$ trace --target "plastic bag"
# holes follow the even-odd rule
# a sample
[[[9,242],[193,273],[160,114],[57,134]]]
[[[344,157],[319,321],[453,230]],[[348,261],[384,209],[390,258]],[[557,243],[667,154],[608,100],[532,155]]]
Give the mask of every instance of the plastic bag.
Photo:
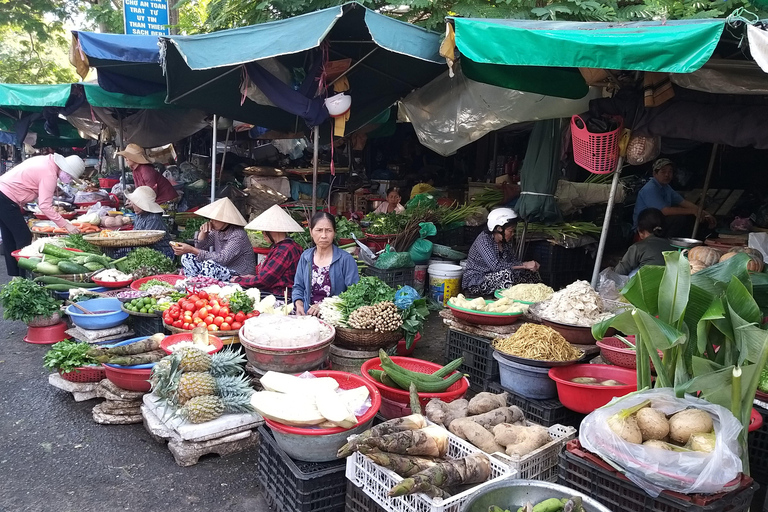
[[[397,252],[388,245],[387,245],[384,251],[377,259],[375,263],[375,268],[384,269],[390,269],[409,268],[415,266],[409,253],[405,252]]]
[[[620,292],[629,281],[630,277],[619,274],[609,268],[607,268],[600,272],[597,292],[603,299],[614,300],[619,300],[620,296]]]
[[[709,494],[723,491],[725,485],[734,480],[742,470],[738,437],[743,425],[727,409],[688,395],[681,399],[676,398],[673,388],[662,388],[638,392],[613,400],[607,405],[589,414],[581,423],[579,439],[583,447],[622,468],[628,478],[652,496],[657,496],[665,489],[686,494],[699,493]],[[712,453],[667,451],[627,442],[614,433],[608,426],[608,418],[624,409],[634,406],[648,399],[653,407],[669,415],[689,407],[707,411],[712,416],[716,438],[715,449]]]
[[[407,309],[412,305],[414,301],[420,298],[419,293],[412,287],[406,285],[399,289],[395,294],[394,304],[396,305],[398,309],[403,310]]]
[[[413,262],[416,263],[424,263],[428,261],[432,255],[433,249],[433,242],[425,239],[426,237],[435,235],[437,230],[433,223],[429,222],[420,222],[420,230],[419,234],[420,238],[415,241],[409,249],[409,253]]]
[[[427,193],[421,193],[423,194],[418,194],[409,200],[406,204],[407,210],[416,206],[424,205],[434,209],[436,209],[438,205],[437,201],[434,195]]]
[[[758,232],[754,232],[749,234],[748,243],[748,247],[753,249],[757,249],[763,255],[764,261],[768,261],[768,233]]]

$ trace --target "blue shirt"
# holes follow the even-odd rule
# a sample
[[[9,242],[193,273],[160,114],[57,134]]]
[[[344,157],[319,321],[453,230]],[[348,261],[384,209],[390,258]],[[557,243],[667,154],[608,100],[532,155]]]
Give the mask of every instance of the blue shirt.
[[[332,260],[330,264],[331,296],[335,296],[345,291],[347,287],[359,281],[359,274],[356,261],[350,254],[334,245]],[[303,300],[305,312],[311,307],[312,278],[312,272],[311,268],[315,251],[314,247],[303,251],[296,270],[292,292],[292,301]]]
[[[633,226],[636,231],[637,227],[637,222],[639,214],[644,210],[648,208],[655,208],[661,210],[667,207],[676,206],[683,201],[683,197],[672,189],[670,185],[662,185],[653,177],[649,182],[645,184],[638,194],[633,215]]]

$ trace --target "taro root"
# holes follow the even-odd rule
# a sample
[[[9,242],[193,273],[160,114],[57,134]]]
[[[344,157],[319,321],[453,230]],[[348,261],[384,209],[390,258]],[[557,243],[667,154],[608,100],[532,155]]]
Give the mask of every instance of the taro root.
[[[709,412],[691,408],[679,412],[671,416],[669,420],[669,433],[671,440],[684,445],[688,442],[692,434],[703,433],[710,433],[713,429],[713,422]]]
[[[637,412],[636,417],[637,423],[642,435],[643,441],[654,440],[661,440],[667,437],[669,433],[669,423],[665,415],[661,411],[648,407],[650,408],[644,408]]]

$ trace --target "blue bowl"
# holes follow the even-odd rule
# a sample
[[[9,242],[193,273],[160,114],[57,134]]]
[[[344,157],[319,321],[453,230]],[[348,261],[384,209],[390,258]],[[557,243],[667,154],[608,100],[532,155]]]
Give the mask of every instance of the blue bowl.
[[[121,369],[149,369],[154,367],[156,363],[151,363],[136,365],[123,365],[111,364],[105,363],[105,366]],[[104,348],[109,348],[131,344],[140,341],[147,339],[147,336],[143,336],[141,337],[137,337],[125,340],[118,343],[103,345]]]
[[[55,297],[61,300],[69,300],[69,291],[64,292],[58,291],[54,291]],[[89,289],[89,291],[100,292],[109,291],[109,288],[103,287],[94,287]],[[73,284],[72,288],[76,288],[78,284],[74,283]]]
[[[109,311],[107,312],[88,315],[71,305],[67,307],[65,311],[70,317],[76,326],[86,329],[104,329],[114,327],[121,324],[127,319],[129,315],[121,310],[121,304],[119,300],[115,298],[99,298],[78,302],[78,304],[91,312],[102,311]]]

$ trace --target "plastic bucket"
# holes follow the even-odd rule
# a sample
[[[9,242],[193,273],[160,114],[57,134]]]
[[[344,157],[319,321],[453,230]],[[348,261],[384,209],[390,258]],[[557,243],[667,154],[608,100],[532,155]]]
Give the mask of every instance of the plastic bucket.
[[[415,265],[414,272],[414,279],[413,288],[421,295],[425,294],[424,293],[425,284],[428,265]]]
[[[429,279],[429,296],[436,301],[446,305],[449,299],[458,295],[461,290],[461,279],[463,274],[463,270],[459,265],[445,264],[432,264],[428,267]]]
[[[556,383],[548,376],[549,368],[536,367],[517,363],[505,358],[494,352],[493,357],[499,363],[500,375],[500,380],[502,387],[525,398],[541,400],[554,398],[558,396]]]

